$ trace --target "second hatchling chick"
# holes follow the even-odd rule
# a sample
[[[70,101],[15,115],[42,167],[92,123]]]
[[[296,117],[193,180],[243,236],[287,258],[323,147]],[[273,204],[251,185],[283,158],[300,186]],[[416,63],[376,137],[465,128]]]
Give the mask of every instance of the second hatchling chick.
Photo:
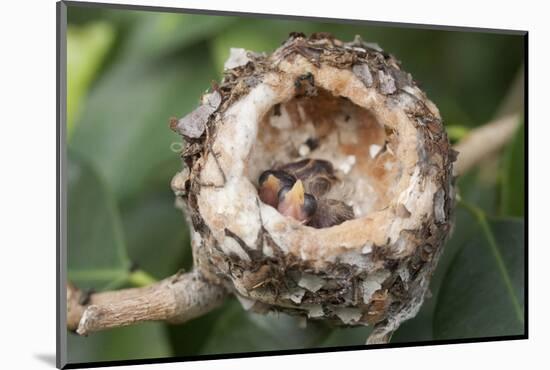
[[[317,228],[325,228],[340,224],[355,217],[354,212],[352,207],[341,201],[333,199],[319,199],[317,202],[317,208],[307,225]]]

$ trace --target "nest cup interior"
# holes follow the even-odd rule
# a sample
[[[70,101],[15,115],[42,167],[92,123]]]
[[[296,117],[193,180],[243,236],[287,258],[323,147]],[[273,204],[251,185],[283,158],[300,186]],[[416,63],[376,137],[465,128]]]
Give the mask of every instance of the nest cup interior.
[[[258,177],[265,170],[305,158],[324,159],[331,162],[340,180],[331,193],[331,197],[345,202],[353,207],[356,219],[387,207],[396,194],[400,178],[403,172],[402,164],[396,155],[398,142],[398,137],[392,129],[378,120],[373,112],[357,105],[347,98],[334,95],[321,87],[316,87],[312,95],[294,95],[289,99],[273,106],[259,119],[257,138],[251,150],[246,173],[252,183],[257,185]]]
[[[278,70],[265,73],[262,81],[230,106],[223,112],[212,143],[212,155],[201,165],[200,178],[203,183],[219,184],[219,186],[201,187],[197,200],[201,215],[223,250],[247,258],[245,254],[232,238],[227,236],[226,229],[239,236],[239,240],[250,246],[256,245],[261,226],[265,228],[279,247],[284,251],[319,264],[341,257],[343,252],[362,253],[366,245],[383,245],[396,243],[403,238],[401,231],[417,229],[424,218],[433,213],[433,200],[438,185],[428,176],[422,176],[419,171],[419,154],[425,149],[414,124],[402,107],[415,103],[407,94],[383,95],[374,87],[367,88],[351,71],[324,65],[315,69],[305,58],[297,58],[291,63],[285,60],[278,64]],[[258,203],[258,177],[263,171],[304,158],[324,159],[331,162],[340,180],[330,198],[345,202],[354,208],[354,219],[326,228],[316,229],[284,216],[267,204]],[[296,81],[310,74],[314,89],[298,89]],[[415,245],[408,243],[399,243],[399,253],[410,253]]]

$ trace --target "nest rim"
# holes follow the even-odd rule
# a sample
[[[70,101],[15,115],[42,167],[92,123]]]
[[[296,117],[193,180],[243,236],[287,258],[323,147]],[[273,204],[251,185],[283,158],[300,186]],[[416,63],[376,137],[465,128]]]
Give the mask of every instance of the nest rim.
[[[354,252],[361,253],[367,245],[383,245],[398,242],[399,233],[393,230],[414,229],[421,227],[420,220],[433,217],[433,198],[439,186],[427,175],[422,180],[430,180],[422,192],[413,181],[419,180],[417,146],[422,145],[417,138],[417,133],[413,120],[402,110],[387,104],[388,97],[373,87],[368,87],[350,70],[337,68],[327,65],[316,67],[301,56],[297,56],[290,62],[284,60],[278,65],[281,72],[268,72],[263,77],[263,82],[223,112],[218,125],[218,131],[212,141],[213,152],[220,153],[216,160],[212,155],[208,158],[201,173],[201,181],[215,183],[220,181],[219,165],[224,169],[226,181],[230,182],[236,178],[243,178],[246,182],[239,185],[241,194],[238,199],[256,199],[258,195],[255,186],[246,175],[246,165],[253,147],[253,141],[257,139],[259,122],[272,107],[295,98],[294,81],[304,74],[312,74],[317,86],[337,96],[349,99],[354,105],[372,112],[378,121],[400,133],[398,154],[407,153],[406,169],[400,181],[401,186],[388,207],[328,228],[316,229],[281,215],[273,208],[260,202],[249,202],[232,214],[226,211],[221,222],[219,212],[208,212],[207,208],[215,201],[221,201],[219,197],[211,198],[213,192],[224,193],[227,188],[203,188],[198,195],[199,209],[210,229],[218,230],[218,240],[228,239],[220,231],[230,229],[251,246],[258,230],[243,233],[237,232],[246,229],[243,223],[250,225],[249,220],[258,217],[284,251],[314,263],[332,262],[342,253]],[[411,187],[424,197],[415,207],[405,206],[409,213],[406,218],[417,222],[406,222],[401,226],[393,224],[392,229],[379,225],[391,225],[390,218],[399,217],[399,201],[405,191],[411,192]],[[227,137],[238,137],[238,131],[249,131],[239,142],[239,149],[232,143],[227,143]],[[243,219],[242,212],[249,212],[248,221],[237,223],[237,213]],[[260,103],[262,95],[269,97]],[[435,109],[435,114],[438,119],[440,114]],[[250,112],[249,106],[253,106],[255,110]],[[251,127],[244,128],[244,122]],[[411,255],[415,250],[408,250]],[[215,226],[223,224],[223,228]],[[419,89],[415,94],[421,94]],[[401,257],[405,255],[400,251]],[[283,234],[282,238],[276,237]]]

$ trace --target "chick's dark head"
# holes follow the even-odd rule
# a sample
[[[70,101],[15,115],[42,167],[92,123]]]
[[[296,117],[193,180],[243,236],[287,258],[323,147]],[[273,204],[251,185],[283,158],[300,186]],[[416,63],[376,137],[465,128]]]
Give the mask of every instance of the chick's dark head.
[[[288,186],[283,187],[279,192],[278,197],[278,204],[277,208],[280,213],[288,217],[291,217],[301,222],[308,222],[315,213],[317,209],[317,201],[311,194],[305,193],[303,184],[301,180],[297,180],[292,187]]]
[[[332,165],[329,161],[318,159],[306,159],[286,164],[280,167],[280,170],[290,174],[301,180],[304,184],[306,191],[318,198],[323,196],[329,192],[333,186],[338,180],[334,173],[334,169]]]
[[[292,187],[296,181],[295,177],[283,171],[277,170],[267,170],[262,173],[259,178],[259,196],[261,201],[277,209],[278,201],[278,194],[283,187]]]

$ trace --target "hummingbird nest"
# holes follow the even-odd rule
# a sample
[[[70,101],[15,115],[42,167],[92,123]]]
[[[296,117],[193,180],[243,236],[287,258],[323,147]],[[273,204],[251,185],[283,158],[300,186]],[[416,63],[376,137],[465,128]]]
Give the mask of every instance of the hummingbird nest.
[[[369,343],[384,342],[402,322],[416,315],[427,293],[430,279],[451,228],[451,211],[453,207],[452,164],[456,155],[450,146],[437,108],[395,58],[373,44],[364,43],[358,36],[353,42],[342,42],[325,33],[308,36],[293,32],[282,46],[269,55],[232,48],[223,80],[202,97],[202,104],[186,117],[171,122],[171,127],[182,135],[187,144],[181,155],[185,167],[172,179],[172,187],[190,224],[195,267],[208,282],[224,286],[238,297],[245,309],[257,312],[279,311],[313,320],[326,320],[339,325],[376,325]],[[314,227],[292,217],[287,217],[259,198],[259,178],[262,172],[305,159],[330,161],[337,182],[330,189],[331,197],[346,204],[353,214],[343,222],[327,227]],[[328,208],[318,217],[330,217],[332,210]]]

